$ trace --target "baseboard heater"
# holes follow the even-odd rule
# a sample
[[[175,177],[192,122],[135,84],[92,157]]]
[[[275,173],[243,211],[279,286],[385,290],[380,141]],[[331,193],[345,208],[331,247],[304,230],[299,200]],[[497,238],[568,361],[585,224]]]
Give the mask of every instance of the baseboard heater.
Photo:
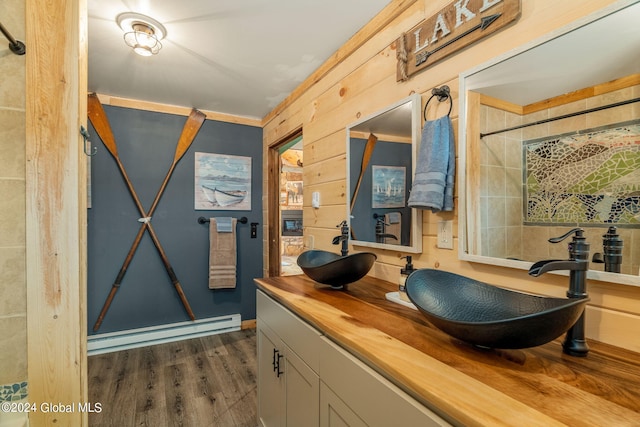
[[[231,315],[197,320],[128,330],[94,335],[89,336],[87,346],[89,356],[117,351],[146,346],[229,332],[241,330],[241,317],[239,313]]]

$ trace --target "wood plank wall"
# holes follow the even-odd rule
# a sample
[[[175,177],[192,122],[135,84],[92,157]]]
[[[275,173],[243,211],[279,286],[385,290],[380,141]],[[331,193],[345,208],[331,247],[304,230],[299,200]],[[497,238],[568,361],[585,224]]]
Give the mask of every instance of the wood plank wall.
[[[422,72],[405,82],[396,82],[395,40],[404,32],[449,4],[449,0],[430,0],[404,1],[398,0],[392,2],[383,12],[348,43],[264,120],[264,160],[266,165],[269,148],[295,129],[303,128],[304,164],[304,233],[306,238],[313,236],[315,248],[335,251],[330,239],[336,234],[335,226],[346,216],[346,126],[363,116],[373,113],[414,92],[421,94],[423,107],[432,88],[447,84],[451,89],[455,104],[451,114],[456,130],[458,125],[458,78],[459,74],[614,3],[613,0],[522,1],[522,15],[516,23]],[[492,283],[526,291],[564,296],[567,286],[567,278],[549,276],[543,280],[531,278],[523,271],[460,261],[457,254],[458,192],[454,212],[434,214],[427,212],[423,215],[423,253],[414,257],[414,263],[418,268],[433,267],[457,272]],[[640,351],[640,335],[631,332],[640,328],[640,288],[596,282],[590,284],[591,305],[587,315],[587,337]],[[378,260],[372,271],[373,276],[396,282],[402,263],[399,252],[377,250]],[[454,251],[436,248],[436,225],[441,220],[454,220]],[[448,105],[429,105],[428,117],[433,118],[445,114]],[[310,208],[312,191],[320,191],[322,203],[319,209]],[[265,171],[263,188],[270,192]],[[265,212],[265,222],[266,226],[269,212]],[[364,249],[350,247],[356,251]]]
[[[29,402],[36,405],[37,410],[29,411],[30,426],[87,426],[87,415],[77,410],[64,412],[50,411],[43,404],[77,405],[87,400],[86,365],[86,161],[79,126],[86,127],[87,47],[87,13],[85,0],[65,0],[50,2],[26,0],[26,220],[28,375]]]

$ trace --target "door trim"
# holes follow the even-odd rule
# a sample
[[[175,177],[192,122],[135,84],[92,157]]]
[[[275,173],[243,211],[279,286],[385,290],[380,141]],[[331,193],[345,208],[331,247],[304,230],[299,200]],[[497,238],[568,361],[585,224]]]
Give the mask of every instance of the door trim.
[[[267,205],[267,218],[268,224],[267,235],[268,266],[267,273],[268,277],[275,277],[280,276],[281,272],[280,245],[281,232],[280,217],[280,194],[279,190],[280,176],[280,156],[279,149],[287,143],[303,134],[301,126],[294,130],[268,147],[267,156],[267,168],[268,166],[267,179],[268,196]]]

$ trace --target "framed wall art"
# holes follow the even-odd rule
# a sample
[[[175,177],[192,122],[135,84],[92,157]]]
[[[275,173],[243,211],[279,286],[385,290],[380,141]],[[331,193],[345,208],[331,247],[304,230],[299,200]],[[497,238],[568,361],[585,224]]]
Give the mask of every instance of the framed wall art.
[[[195,210],[251,210],[251,157],[195,152],[195,171],[194,206]]]

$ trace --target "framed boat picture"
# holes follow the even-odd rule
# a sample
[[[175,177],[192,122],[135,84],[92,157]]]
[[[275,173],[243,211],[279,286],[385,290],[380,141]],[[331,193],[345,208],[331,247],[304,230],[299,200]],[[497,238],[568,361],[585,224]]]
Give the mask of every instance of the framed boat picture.
[[[251,157],[195,152],[195,171],[194,210],[251,210]]]

